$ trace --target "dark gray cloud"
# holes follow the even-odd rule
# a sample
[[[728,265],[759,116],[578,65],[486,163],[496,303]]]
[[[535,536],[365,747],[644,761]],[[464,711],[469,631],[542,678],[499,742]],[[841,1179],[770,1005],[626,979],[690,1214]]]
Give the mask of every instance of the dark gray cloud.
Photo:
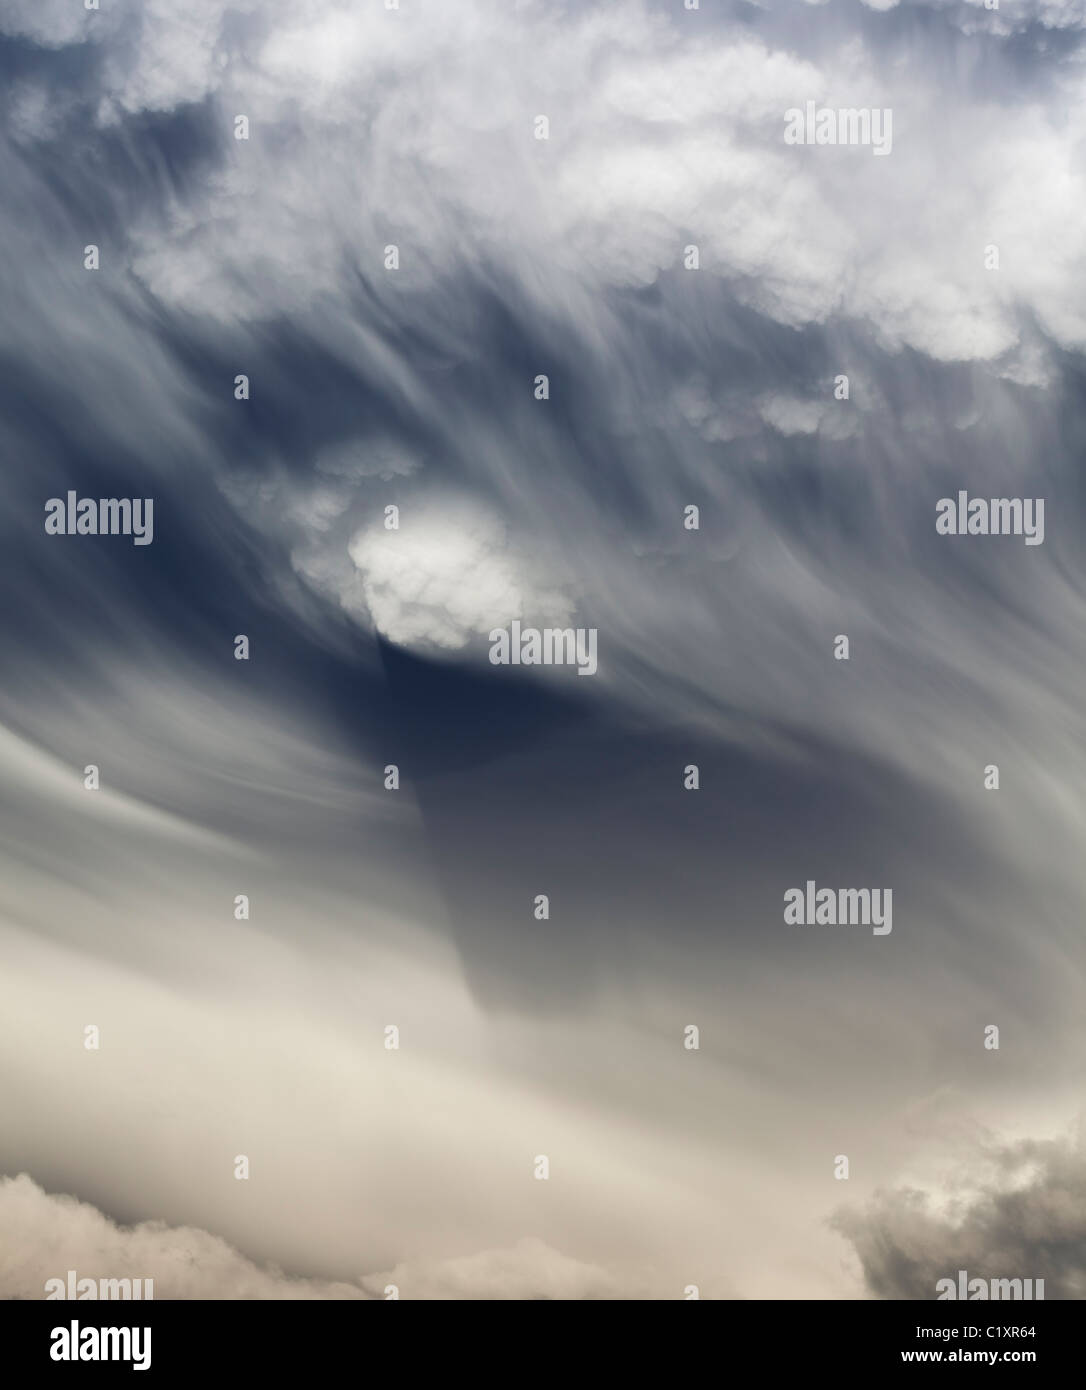
[[[869,1291],[878,1297],[896,1299],[935,1299],[937,1280],[951,1277],[957,1286],[960,1269],[978,1279],[1045,1279],[1044,1299],[1083,1299],[1086,1295],[1086,1148],[1080,1133],[1071,1137],[1044,1141],[1026,1140],[1010,1143],[988,1142],[956,1180],[968,1189],[935,1202],[927,1192],[908,1187],[881,1192],[863,1209],[844,1209],[835,1216],[834,1227],[854,1245]]]

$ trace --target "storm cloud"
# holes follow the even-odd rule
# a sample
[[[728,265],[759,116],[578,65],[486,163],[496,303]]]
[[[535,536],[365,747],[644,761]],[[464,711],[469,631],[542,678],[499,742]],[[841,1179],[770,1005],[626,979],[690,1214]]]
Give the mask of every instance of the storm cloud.
[[[951,1278],[957,1287],[959,1269],[984,1280],[1045,1278],[1045,1299],[1081,1299],[1086,1296],[1086,1155],[1081,1133],[1047,1141],[989,1142],[972,1156],[971,1166],[956,1173],[954,1188],[938,1202],[921,1189],[903,1188],[879,1193],[864,1210],[842,1210],[835,1218],[836,1228],[851,1241],[862,1264],[865,1281],[873,1294],[881,1298],[932,1299],[939,1279]]]

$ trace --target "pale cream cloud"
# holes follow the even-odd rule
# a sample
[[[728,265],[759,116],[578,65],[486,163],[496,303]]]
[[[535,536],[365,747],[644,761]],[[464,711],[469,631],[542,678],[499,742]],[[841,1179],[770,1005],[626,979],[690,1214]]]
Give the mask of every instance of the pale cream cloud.
[[[368,1295],[359,1287],[343,1282],[290,1278],[272,1266],[255,1264],[222,1239],[193,1226],[170,1226],[162,1221],[147,1221],[127,1228],[112,1221],[92,1205],[69,1196],[46,1193],[26,1174],[0,1178],[0,1299],[45,1299],[48,1279],[66,1280],[70,1269],[81,1279],[152,1279],[155,1299],[225,1299],[258,1300],[365,1299]]]

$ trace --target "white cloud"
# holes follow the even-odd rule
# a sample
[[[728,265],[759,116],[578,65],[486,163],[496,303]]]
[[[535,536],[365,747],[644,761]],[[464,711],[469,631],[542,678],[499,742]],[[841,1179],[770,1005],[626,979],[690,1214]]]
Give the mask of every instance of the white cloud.
[[[424,511],[405,514],[399,530],[387,530],[379,523],[358,533],[348,550],[362,577],[362,591],[377,630],[394,642],[412,646],[423,642],[446,648],[462,648],[471,637],[525,616],[540,626],[566,623],[573,607],[559,592],[538,587],[525,577],[523,559],[507,546],[504,527],[498,521],[463,507],[450,508],[431,505]]]
[[[959,90],[946,88],[931,67],[887,66],[857,42],[817,64],[740,29],[717,28],[712,45],[691,46],[684,19],[663,19],[643,5],[554,12],[538,5],[511,9],[468,0],[416,14],[319,0],[267,9],[215,0],[182,6],[150,0],[125,43],[110,43],[102,80],[103,119],[213,98],[222,133],[221,162],[193,195],[172,202],[166,235],[158,214],[132,231],[132,268],[161,299],[221,318],[255,317],[338,298],[360,275],[391,312],[411,313],[410,292],[462,274],[464,259],[498,264],[544,309],[592,319],[586,310],[606,287],[647,285],[677,265],[690,237],[702,248],[702,276],[721,279],[758,311],[788,325],[823,323],[833,314],[871,322],[888,346],[911,346],[942,360],[991,360],[1015,348],[1023,306],[1064,346],[1086,346],[1086,274],[1074,213],[1086,190],[1078,151],[1086,118],[1082,92],[1055,73],[1048,106],[971,111]],[[784,111],[811,98],[833,105],[886,105],[894,110],[893,153],[784,146]],[[88,31],[59,9],[32,25],[0,10],[7,25],[69,42]],[[1030,12],[1044,24],[1077,24],[1081,16],[1043,2]],[[1006,250],[1000,274],[984,274],[981,249],[992,241]],[[385,273],[381,254],[389,238],[401,245],[402,270]],[[253,124],[249,142],[232,139],[233,116],[243,110]],[[552,118],[550,141],[533,140],[531,120],[541,111]]]
[[[783,435],[816,434],[827,407],[819,401],[806,401],[780,393],[769,393],[757,401],[757,407],[764,421]]]

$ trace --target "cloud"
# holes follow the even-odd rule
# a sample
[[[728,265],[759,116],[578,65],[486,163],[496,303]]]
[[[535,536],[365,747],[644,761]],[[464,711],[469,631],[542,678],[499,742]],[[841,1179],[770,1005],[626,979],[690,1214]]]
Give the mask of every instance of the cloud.
[[[361,1281],[365,1288],[380,1298],[388,1284],[396,1285],[401,1298],[473,1300],[597,1300],[650,1298],[651,1281],[639,1287],[601,1267],[566,1257],[537,1238],[525,1238],[509,1248],[485,1251],[470,1256],[432,1260],[410,1258],[383,1274],[370,1275]]]
[[[1081,1130],[1074,1135],[1049,1141],[989,1142],[973,1154],[970,1168],[956,1175],[955,1186],[969,1189],[938,1201],[928,1192],[909,1187],[878,1192],[864,1209],[842,1209],[834,1216],[833,1226],[851,1242],[861,1262],[866,1285],[876,1297],[891,1299],[934,1299],[939,1278],[956,1278],[960,1269],[978,1278],[1044,1278],[1046,1299],[1086,1299],[1086,1135]]]
[[[0,1165],[132,1222],[154,1213],[292,1270],[440,1290],[641,1295],[647,1261],[665,1298],[691,1283],[770,1296],[852,1292],[823,1219],[843,1124],[865,1152],[852,1187],[901,1169],[895,1118],[939,1062],[1002,1117],[1018,1113],[1045,1055],[1046,1094],[1070,1082],[1084,1036],[1074,926],[1082,919],[1081,418],[1075,411],[1085,310],[1080,37],[1041,0],[1002,11],[767,7],[524,3],[114,3],[101,12],[0,2],[17,149],[0,142],[5,228],[0,294],[10,341],[0,428],[10,467],[0,541],[21,601],[4,612],[4,850],[0,1034],[20,1065],[0,1081]],[[492,671],[480,636],[513,618],[564,626],[574,614],[600,631],[600,675],[570,684]],[[894,887],[895,931],[888,941],[781,932],[780,892],[805,877]],[[156,540],[148,552],[41,534],[42,501],[71,485],[92,496],[156,493]],[[957,489],[1048,498],[1046,545],[936,537],[934,503]],[[894,108],[894,152],[784,146],[783,111],[805,102]],[[997,1007],[1023,1025],[997,1076],[967,1030]],[[905,1250],[913,1219],[935,1244],[946,1213],[890,1205]],[[239,1201],[228,1156],[251,1149],[258,1178]],[[542,1147],[556,1159],[552,1183],[532,1182],[529,1159]],[[79,1046],[87,1019],[104,1029],[100,1056]],[[78,771],[100,762],[104,790],[85,794]],[[387,1020],[403,1028],[402,1053],[381,1046]],[[694,1018],[703,1050],[685,1053],[680,1029]],[[541,890],[553,901],[544,930],[529,909]],[[101,271],[82,270],[86,242],[102,245]],[[236,632],[252,637],[252,662],[233,661]],[[702,770],[696,797],[680,788],[689,761]],[[251,895],[252,921],[234,919],[235,894]]]
[[[828,407],[824,402],[802,400],[779,393],[772,393],[757,402],[757,407],[764,421],[783,435],[816,433]]]
[[[25,6],[18,0],[0,0],[0,33],[29,39],[36,43],[53,47],[60,47],[82,40],[88,40],[101,31],[103,19],[108,33],[113,27],[109,14],[96,14],[86,9],[82,4],[74,5],[65,0],[42,0],[32,7]]]
[[[391,641],[408,646],[427,644],[442,648],[462,648],[471,637],[528,615],[536,625],[563,625],[572,614],[572,604],[557,591],[539,589],[524,580],[524,560],[507,546],[503,526],[495,519],[454,504],[432,505],[405,518],[402,530],[387,530],[379,524],[361,532],[350,542],[349,553],[361,576],[363,596],[378,630]]]
[[[46,1279],[65,1278],[72,1268],[80,1279],[153,1279],[155,1299],[230,1299],[251,1300],[366,1299],[367,1293],[349,1283],[290,1278],[271,1265],[258,1266],[221,1239],[197,1228],[150,1221],[127,1227],[115,1223],[94,1207],[70,1196],[45,1193],[26,1173],[13,1177],[0,1177],[0,1299],[44,1299]]]
[[[1066,31],[1081,30],[1086,26],[1086,3],[1082,0],[1018,0],[1014,5],[994,6],[990,0],[928,0],[928,8],[945,12],[952,22],[966,33],[1005,36],[1038,26],[1048,30]]]
[[[511,10],[464,0],[453,16],[433,11],[422,28],[408,14],[324,2],[284,9],[268,33],[253,32],[246,52],[247,80],[235,93],[254,125],[250,142],[226,139],[233,108],[219,106],[223,158],[199,200],[175,211],[165,236],[160,219],[134,227],[135,271],[159,298],[224,318],[313,303],[361,275],[384,308],[462,273],[465,260],[499,265],[540,308],[582,318],[586,297],[604,289],[647,286],[677,267],[688,240],[701,248],[701,277],[725,282],[742,301],[785,325],[819,324],[836,314],[873,325],[889,347],[911,346],[942,360],[992,360],[1017,347],[1026,306],[1065,347],[1086,344],[1086,297],[1076,289],[1084,253],[1071,232],[1085,186],[1076,153],[1086,106],[1055,72],[1051,102],[985,112],[922,66],[888,67],[876,46],[850,45],[812,59],[743,29],[717,26],[711,47],[691,45],[688,16],[664,22],[643,5],[553,13],[537,5]],[[116,98],[127,110],[203,98],[220,85],[209,4],[175,36],[184,61],[153,62],[157,49],[140,52]],[[890,159],[855,158],[856,152],[784,146],[784,112],[809,100],[855,106],[860,94],[895,111],[895,151]],[[381,258],[387,241],[399,244],[404,270],[387,274]],[[994,241],[1003,251],[1001,273],[984,273],[983,248]],[[454,61],[462,27],[472,33],[474,63]],[[532,139],[536,111],[549,111],[550,140]],[[269,135],[295,125],[288,149]],[[180,24],[165,13],[154,34]]]
[[[1030,314],[1065,348],[1086,345],[1086,279],[1075,214],[1085,187],[1078,151],[1086,113],[1080,85],[1053,60],[1045,100],[1004,87],[1000,107],[945,80],[925,61],[886,62],[879,38],[822,49],[814,37],[809,55],[768,20],[764,37],[726,21],[713,26],[711,44],[691,42],[696,15],[655,15],[649,6],[507,7],[471,0],[419,14],[319,0],[263,7],[246,0],[162,1],[89,15],[57,1],[29,19],[9,2],[0,13],[5,31],[106,53],[90,77],[100,123],[209,102],[218,152],[192,193],[131,219],[131,269],[160,301],[228,321],[333,302],[362,278],[382,312],[413,312],[411,297],[460,276],[469,262],[502,272],[541,310],[583,320],[586,302],[603,289],[646,287],[678,268],[688,240],[701,247],[701,277],[725,283],[740,300],[782,324],[818,324],[836,315],[871,324],[887,347],[912,347],[942,360],[992,360],[1017,349]],[[895,110],[895,149],[889,159],[856,158],[857,152],[783,145],[784,112],[810,99],[836,106],[856,103]],[[1083,8],[1039,0],[1009,22],[1081,27]],[[386,273],[382,255],[389,240],[400,246],[403,271]],[[956,5],[955,17],[1004,23],[1005,15]],[[553,124],[548,142],[533,139],[533,118],[544,110]],[[984,248],[995,242],[1003,254],[999,273],[984,271]],[[238,112],[251,119],[251,139],[232,138]],[[23,121],[33,127],[33,101],[23,94]],[[473,62],[462,60],[464,35],[471,34]],[[827,10],[826,37],[842,32]]]
[[[26,1174],[0,1178],[0,1299],[40,1300],[46,1297],[46,1282],[74,1270],[78,1279],[152,1279],[155,1299],[270,1300],[344,1300],[385,1299],[387,1286],[396,1285],[400,1299],[443,1300],[592,1300],[653,1297],[653,1281],[647,1276],[640,1285],[597,1265],[566,1257],[537,1238],[524,1238],[511,1247],[458,1257],[413,1257],[384,1272],[368,1274],[353,1283],[287,1276],[272,1264],[255,1264],[226,1242],[202,1229],[149,1220],[129,1227],[114,1222],[92,1205],[69,1196],[47,1193]]]

